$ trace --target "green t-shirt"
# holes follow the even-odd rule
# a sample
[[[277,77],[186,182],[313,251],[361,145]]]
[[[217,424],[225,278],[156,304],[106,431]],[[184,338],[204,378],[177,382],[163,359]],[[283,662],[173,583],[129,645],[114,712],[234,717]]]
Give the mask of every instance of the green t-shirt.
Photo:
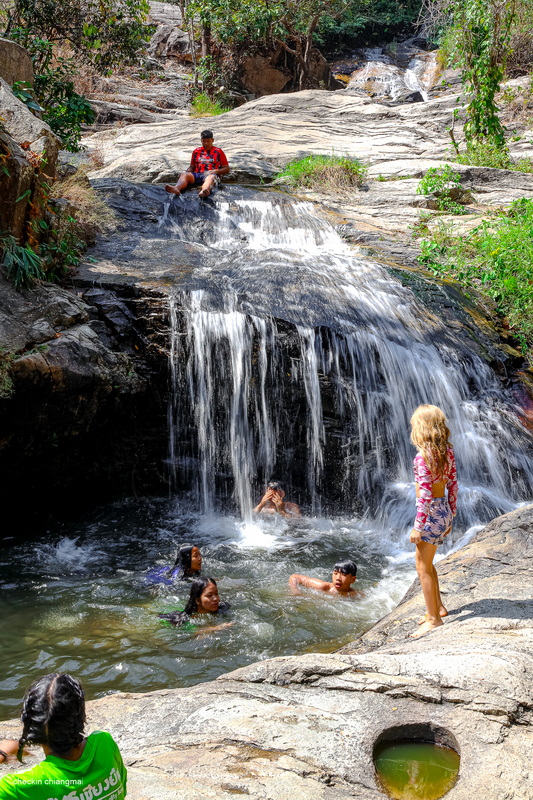
[[[89,800],[93,798],[100,800],[123,800],[126,796],[126,787],[127,773],[118,748],[111,735],[106,732],[94,732],[88,736],[82,755],[77,761],[71,761],[50,755],[37,765],[24,771],[8,774],[0,779],[0,800]]]

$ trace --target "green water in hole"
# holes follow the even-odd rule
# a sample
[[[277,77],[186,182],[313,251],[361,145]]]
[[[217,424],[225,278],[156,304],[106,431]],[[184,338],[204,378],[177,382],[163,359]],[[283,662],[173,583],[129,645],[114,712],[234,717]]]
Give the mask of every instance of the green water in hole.
[[[382,745],[374,756],[375,768],[383,788],[394,800],[437,800],[452,788],[457,779],[460,761],[459,755],[452,749],[425,742],[389,742]]]

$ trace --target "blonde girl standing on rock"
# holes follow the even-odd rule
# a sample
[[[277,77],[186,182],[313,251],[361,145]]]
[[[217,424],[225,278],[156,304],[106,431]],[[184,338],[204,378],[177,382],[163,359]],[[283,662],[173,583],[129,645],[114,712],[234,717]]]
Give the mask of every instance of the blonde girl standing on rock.
[[[417,637],[443,624],[441,618],[448,614],[441,600],[438,578],[433,562],[437,547],[451,531],[453,518],[456,514],[456,502],[458,489],[454,451],[449,441],[450,434],[445,415],[441,409],[434,405],[424,404],[417,408],[411,418],[411,440],[418,451],[413,461],[416,493],[416,518],[409,540],[416,545],[415,563],[426,605],[426,614],[420,622],[420,628],[412,636]]]

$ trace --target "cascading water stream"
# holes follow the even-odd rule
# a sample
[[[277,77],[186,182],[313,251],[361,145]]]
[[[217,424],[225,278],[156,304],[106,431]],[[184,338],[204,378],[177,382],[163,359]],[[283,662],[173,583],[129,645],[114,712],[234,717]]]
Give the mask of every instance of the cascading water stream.
[[[150,202],[142,212],[158,233],[135,243],[135,258],[155,247],[176,286],[170,304],[172,338],[170,355],[169,460],[175,490],[170,498],[134,498],[100,508],[66,527],[54,528],[20,544],[10,541],[0,565],[0,612],[4,625],[0,662],[0,718],[14,718],[29,682],[45,672],[71,670],[82,679],[90,698],[114,691],[140,691],[195,684],[257,660],[296,653],[337,650],[393,609],[414,579],[413,548],[406,535],[413,519],[414,497],[408,422],[412,409],[425,400],[441,405],[449,416],[458,460],[460,487],[458,524],[437,559],[469,537],[481,523],[533,497],[533,444],[499,378],[468,346],[468,337],[419,306],[412,293],[376,264],[356,257],[308,203],[295,203],[280,195],[256,195],[231,187],[204,204],[191,195],[167,206],[157,228],[158,192],[136,187],[136,196],[146,191]],[[163,627],[156,614],[184,607],[190,584],[155,585],[148,576],[173,564],[177,548],[186,541],[200,547],[205,571],[216,578],[223,598],[231,603],[234,625],[211,637]],[[297,572],[326,580],[335,561],[353,557],[358,564],[357,587],[364,592],[354,602],[311,591],[295,597],[288,589],[289,575]],[[288,498],[302,504],[301,520],[259,514],[245,523],[267,480],[274,477],[287,481]]]
[[[204,510],[213,510],[221,480],[231,487],[240,514],[247,519],[262,483],[275,474],[301,487],[295,473],[306,475],[305,500],[315,514],[325,502],[333,482],[341,488],[336,499],[337,509],[366,512],[394,537],[402,537],[412,518],[414,496],[411,468],[413,452],[408,436],[408,421],[415,406],[431,401],[446,411],[453,431],[462,487],[459,526],[463,531],[533,498],[533,444],[530,434],[520,425],[515,409],[488,365],[417,303],[413,295],[377,264],[355,257],[329,224],[316,216],[312,204],[276,199],[217,201],[212,228],[202,242],[213,254],[195,276],[203,289],[179,292],[172,300],[173,340],[171,357],[174,386],[173,407],[182,409],[172,422],[170,462],[177,475],[189,464],[191,477],[200,474],[198,487]],[[180,451],[177,442],[192,410],[197,441]],[[173,221],[173,235],[192,240],[191,230]]]

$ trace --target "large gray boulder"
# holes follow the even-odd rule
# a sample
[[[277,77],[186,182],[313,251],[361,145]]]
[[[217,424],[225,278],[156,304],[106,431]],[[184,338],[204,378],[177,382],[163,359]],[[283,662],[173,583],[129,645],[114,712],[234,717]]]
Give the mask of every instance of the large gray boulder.
[[[422,103],[388,106],[363,96],[317,90],[265,96],[210,120],[209,125],[214,131],[216,144],[226,151],[234,176],[241,180],[267,178],[291,160],[315,154],[346,155],[361,159],[377,175],[397,177],[421,175],[421,161],[431,166],[450,157],[449,127],[460,95],[452,93]],[[200,131],[209,123],[205,120],[182,119],[178,121],[131,126],[126,129],[102,132],[86,138],[86,147],[103,153],[104,164],[97,177],[118,177],[130,180],[157,183],[175,180],[181,171],[188,166],[192,149],[198,145]],[[532,147],[525,136],[522,141],[510,144],[513,155],[524,156],[533,154]],[[393,165],[401,161],[398,171]]]
[[[54,177],[60,144],[59,140],[51,130],[47,123],[37,117],[20,101],[14,95],[8,83],[0,78],[0,105],[2,120],[0,131],[0,150],[4,169],[0,174],[0,230],[8,232],[20,240],[25,232],[26,219],[29,203],[35,200],[32,210],[32,219],[37,221],[44,216],[46,204],[43,199],[43,195],[36,199],[35,195],[39,188],[44,186]]]
[[[0,78],[0,107],[3,119],[2,125],[4,129],[15,142],[20,145],[25,143],[28,149],[39,156],[46,157],[47,167],[54,175],[58,152],[60,148],[60,141],[50,128],[48,124],[33,114],[26,105],[15,97],[6,81]]]
[[[256,800],[279,800],[286,798],[379,800],[385,796],[376,786],[372,760],[373,744],[382,733],[406,725],[437,733],[455,744],[462,758],[458,784],[447,795],[448,800],[470,800],[474,797],[513,800],[533,799],[531,756],[533,657],[533,506],[527,506],[492,522],[467,545],[438,564],[441,587],[450,614],[442,627],[417,640],[409,638],[424,607],[418,583],[414,585],[398,608],[359,639],[339,653],[284,657],[258,663],[189,689],[171,689],[144,694],[116,694],[88,704],[90,729],[109,729],[119,743],[129,770],[129,797],[136,800],[224,797],[235,800],[245,795]],[[19,733],[16,721],[2,725],[2,735]]]
[[[33,85],[34,76],[32,59],[26,50],[21,46],[15,42],[4,38],[0,38],[0,77],[4,80],[11,86],[18,81],[23,81]]]
[[[422,158],[435,160],[445,157],[448,145],[448,128],[454,98],[447,97],[425,103],[390,108],[359,96],[316,90],[307,90],[302,92],[266,96],[210,120],[210,125],[214,130],[216,144],[225,150],[233,171],[242,176],[267,177],[291,160],[312,154],[337,154],[357,157],[370,164],[402,159],[414,162]],[[144,126],[131,126],[122,131],[109,131],[96,134],[86,140],[87,148],[105,150],[104,165],[98,177],[121,177],[130,180],[159,183],[173,179],[188,166],[192,149],[198,145],[200,131],[207,125],[205,120],[190,119]]]

